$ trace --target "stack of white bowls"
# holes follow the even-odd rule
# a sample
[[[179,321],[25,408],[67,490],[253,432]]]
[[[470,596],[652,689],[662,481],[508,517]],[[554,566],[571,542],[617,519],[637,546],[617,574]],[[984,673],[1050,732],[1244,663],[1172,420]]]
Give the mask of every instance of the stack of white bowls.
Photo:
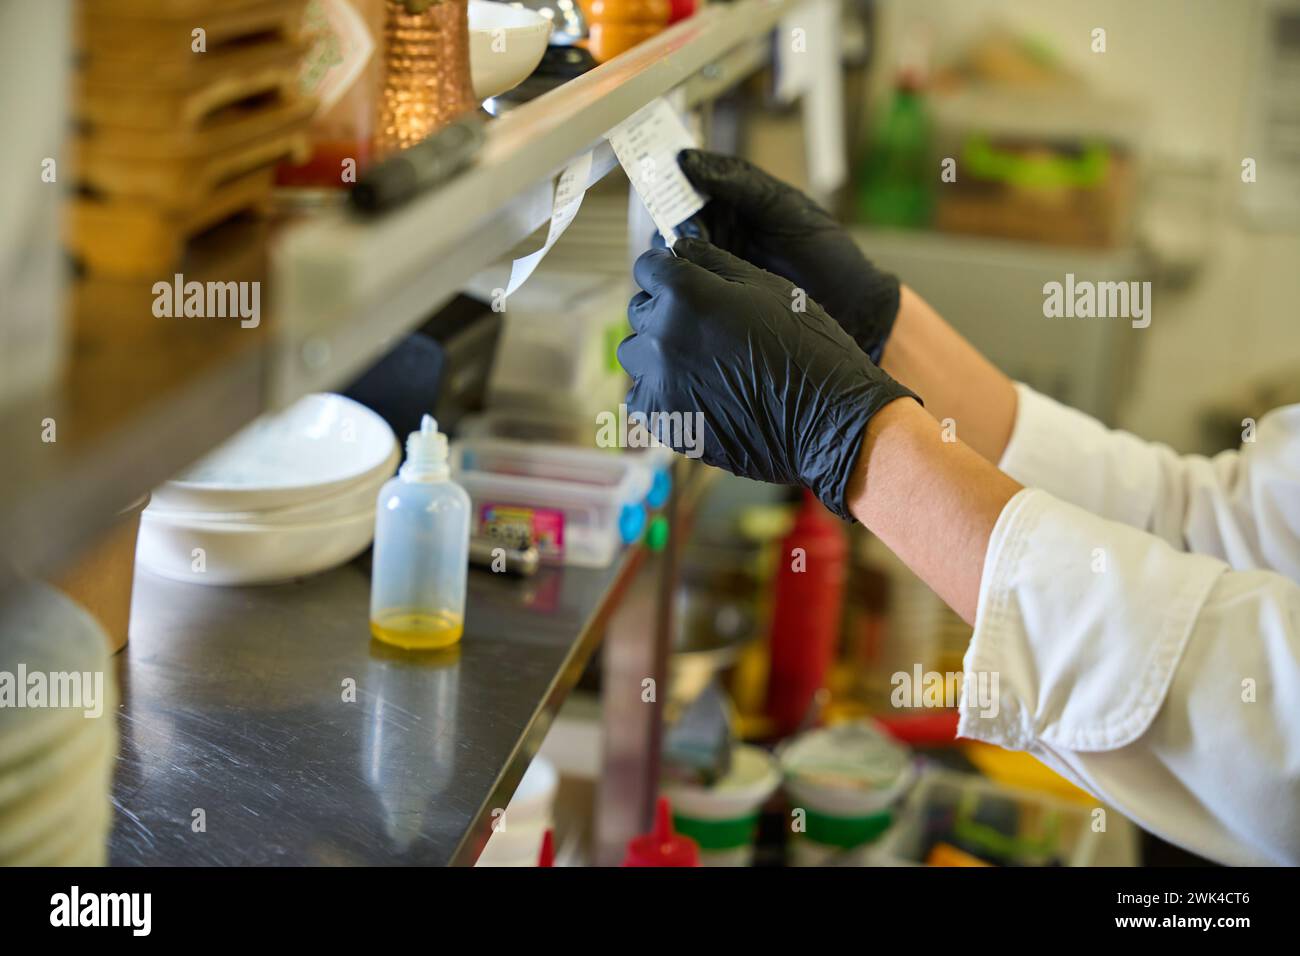
[[[112,816],[110,786],[117,745],[116,681],[109,669],[106,635],[90,615],[61,593],[40,583],[8,597],[0,613],[0,669],[12,679],[17,697],[7,697],[0,725],[0,866],[104,865],[107,858],[107,839]]]
[[[275,583],[320,572],[349,561],[368,547],[372,538],[377,491],[394,472],[400,457],[397,441],[388,423],[368,408],[337,394],[312,394],[277,415],[263,416],[181,475],[156,489],[142,520],[136,561],[164,577],[212,586]]]

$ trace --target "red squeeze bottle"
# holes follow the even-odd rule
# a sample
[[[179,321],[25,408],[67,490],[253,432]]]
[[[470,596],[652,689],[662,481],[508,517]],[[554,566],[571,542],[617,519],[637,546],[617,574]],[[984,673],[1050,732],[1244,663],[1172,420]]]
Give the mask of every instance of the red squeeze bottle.
[[[792,527],[781,543],[780,561],[775,583],[770,640],[770,658],[766,710],[778,735],[786,736],[801,726],[817,691],[824,687],[835,651],[841,617],[848,562],[848,542],[843,527],[807,489]],[[803,549],[801,562],[796,549]]]
[[[628,842],[625,859],[622,865],[626,867],[699,867],[699,847],[691,838],[674,833],[669,802],[664,796],[657,800],[654,830],[649,834],[635,837]]]
[[[545,831],[540,851],[537,866],[541,868],[553,868],[555,855],[553,830],[549,828]]]
[[[670,0],[670,9],[668,23],[673,24],[694,14],[696,10],[696,0]]]

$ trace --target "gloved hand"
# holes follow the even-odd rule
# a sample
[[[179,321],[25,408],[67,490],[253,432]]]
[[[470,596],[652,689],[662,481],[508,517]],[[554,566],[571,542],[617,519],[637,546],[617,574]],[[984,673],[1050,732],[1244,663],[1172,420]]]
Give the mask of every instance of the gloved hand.
[[[690,149],[679,153],[679,165],[692,184],[710,199],[703,209],[679,229],[682,234],[703,239],[766,270],[790,280],[820,304],[841,325],[874,363],[878,363],[899,309],[899,281],[894,275],[876,269],[833,217],[805,195],[740,158]]]
[[[633,273],[642,290],[629,303],[629,319],[634,332],[619,345],[618,359],[634,381],[627,398],[629,415],[642,414],[654,435],[683,452],[684,419],[703,422],[702,460],[741,476],[776,483],[802,485],[812,490],[833,513],[852,521],[844,499],[867,421],[883,406],[900,397],[916,397],[875,366],[814,300],[804,298],[805,311],[794,311],[800,299],[793,284],[700,240],[681,237],[674,246],[677,256],[665,249],[651,249],[637,260]],[[665,414],[678,413],[675,435]]]

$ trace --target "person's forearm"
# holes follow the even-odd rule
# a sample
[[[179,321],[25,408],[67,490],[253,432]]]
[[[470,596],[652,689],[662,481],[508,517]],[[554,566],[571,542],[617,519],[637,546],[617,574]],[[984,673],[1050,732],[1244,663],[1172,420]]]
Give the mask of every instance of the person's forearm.
[[[881,369],[922,397],[927,411],[938,421],[951,420],[957,438],[996,465],[1009,442],[1016,415],[1017,396],[1012,382],[948,324],[928,303],[907,286],[901,287],[899,312],[882,356]]]
[[[974,624],[984,560],[990,535],[1005,505],[1022,487],[961,442],[944,441],[939,424],[910,399],[901,399],[886,406],[869,421],[846,498],[850,511],[967,622]]]

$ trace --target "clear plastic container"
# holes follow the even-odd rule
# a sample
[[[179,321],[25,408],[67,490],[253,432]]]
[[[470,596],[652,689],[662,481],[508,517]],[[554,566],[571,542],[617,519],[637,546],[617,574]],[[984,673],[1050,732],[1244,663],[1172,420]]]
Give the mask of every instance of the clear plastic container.
[[[457,443],[452,452],[452,473],[472,498],[474,532],[516,547],[525,537],[537,547],[544,562],[589,567],[608,567],[622,545],[637,540],[645,529],[647,514],[644,502],[651,489],[652,477],[647,469],[614,454],[556,445],[540,445],[485,439],[473,439]]]
[[[917,866],[936,863],[935,846],[954,847],[963,854],[997,865],[1082,867],[1091,865],[1097,853],[1102,834],[1092,831],[1089,807],[1047,794],[1005,786],[979,776],[927,767],[909,797],[893,828],[871,849],[870,865]]]
[[[381,488],[377,502],[371,595],[371,632],[376,639],[407,649],[430,649],[446,647],[458,642],[463,632],[471,509],[469,494],[449,477],[447,437],[439,432],[433,418],[425,415],[419,432],[412,432],[407,441],[407,459],[397,475]]]
[[[532,443],[571,445],[586,449],[595,449],[595,433],[589,420],[569,418],[537,412],[489,410],[464,417],[458,424],[458,434],[465,439],[486,439]],[[658,509],[667,503],[672,487],[672,468],[676,455],[669,446],[657,443],[643,447],[601,449],[605,454],[620,455],[649,471],[651,485],[644,502],[651,509]]]

